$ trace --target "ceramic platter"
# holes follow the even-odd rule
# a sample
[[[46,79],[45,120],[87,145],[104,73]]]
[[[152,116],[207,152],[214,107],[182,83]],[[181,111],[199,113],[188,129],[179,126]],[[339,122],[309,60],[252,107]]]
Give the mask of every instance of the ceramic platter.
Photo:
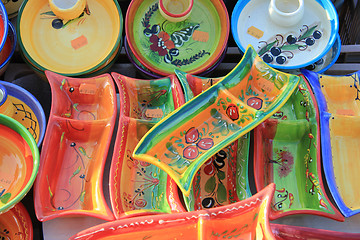
[[[326,179],[330,190],[336,203],[344,216],[348,217],[360,212],[360,195],[358,190],[360,186],[360,177],[357,170],[360,166],[360,153],[357,147],[360,143],[359,137],[359,131],[360,115],[359,108],[360,104],[359,93],[359,77],[360,73],[358,72],[344,76],[333,76],[318,74],[303,69],[303,73],[312,85],[318,102],[321,119],[321,126],[322,148],[324,170]]]
[[[124,239],[157,239],[161,240],[176,239],[249,239],[275,239],[271,231],[268,218],[268,213],[272,196],[275,186],[271,184],[259,193],[245,200],[224,206],[207,210],[192,211],[184,213],[164,214],[153,216],[146,216],[119,220],[99,225],[83,231],[69,238],[72,240],[92,239],[93,240],[100,239],[104,240],[117,239],[119,240]]]
[[[248,181],[248,164],[250,141],[250,134],[248,133],[241,137],[237,140],[221,150],[212,157],[207,160],[196,173],[190,193],[188,197],[184,196],[185,204],[188,211],[198,210],[227,205],[247,198],[251,196],[250,185]],[[189,88],[184,94],[187,101],[191,99],[193,94],[195,97],[206,90],[214,84],[222,79],[222,77],[216,78],[210,78],[200,77],[176,70],[174,70],[180,82],[184,83],[188,83]],[[192,91],[192,95],[187,92]]]
[[[120,101],[120,111],[118,131],[115,144],[114,154],[110,170],[110,198],[114,214],[117,219],[127,216],[137,214],[149,214],[160,213],[181,212],[185,211],[179,198],[176,184],[166,173],[156,166],[149,163],[136,160],[132,156],[133,150],[145,133],[155,125],[159,121],[184,103],[182,89],[175,75],[160,79],[150,80],[134,79],[114,72],[112,75],[119,89]]]
[[[39,169],[39,152],[35,141],[31,135],[26,129],[25,127],[15,120],[5,115],[0,114],[0,174],[1,178],[0,191],[0,214],[4,213],[20,201],[25,196],[32,186]]]
[[[174,69],[179,69],[186,72],[197,74],[203,72],[216,63],[226,48],[229,32],[229,20],[227,10],[222,0],[204,0],[194,1],[194,5],[191,14],[185,21],[176,23],[167,21],[160,13],[158,4],[158,0],[145,1],[143,0],[138,1],[134,0],[130,4],[127,12],[125,28],[127,38],[131,51],[141,64],[154,73],[160,75],[167,75],[172,74]]]
[[[233,36],[240,50],[244,52],[247,45],[252,44],[262,59],[273,67],[280,69],[295,69],[305,67],[320,60],[331,48],[335,42],[338,29],[338,19],[336,11],[331,1],[327,0],[304,0],[304,14],[300,21],[289,27],[285,27],[272,20],[269,15],[269,0],[244,0],[237,3],[233,11],[231,21],[231,27]]]
[[[114,219],[113,215],[107,205],[103,193],[103,171],[115,123],[117,102],[116,97],[115,86],[110,75],[105,74],[92,78],[72,78],[45,71],[51,87],[52,97],[52,105],[41,156],[41,166],[34,189],[35,209],[37,217],[40,221],[45,221],[56,217],[70,215],[86,215],[108,220]]]
[[[22,203],[18,203],[11,209],[5,213],[0,215],[0,239],[5,240],[14,240],[18,239],[25,240],[33,240],[33,228],[31,219],[26,209]]]
[[[107,0],[87,0],[87,6],[84,11],[78,18],[68,21],[57,18],[50,8],[47,0],[25,0],[19,11],[17,27],[19,34],[19,45],[26,59],[36,68],[42,71],[47,69],[58,73],[75,76],[90,73],[99,69],[111,61],[119,49],[122,32],[122,15],[117,1]]]
[[[31,134],[37,143],[38,146],[40,146],[45,135],[46,123],[45,115],[44,111],[42,107],[36,98],[30,93],[26,90],[14,84],[0,80],[0,84],[4,86],[7,92],[9,100],[11,101],[12,111],[10,116],[22,124]]]
[[[319,118],[316,101],[306,80],[302,78],[298,86],[284,106],[271,117],[258,126],[254,131],[254,176],[257,190],[259,191],[268,184],[273,182],[276,184],[276,188],[269,219],[273,220],[284,216],[296,214],[313,214],[331,218],[339,221],[343,221],[344,217],[332,204],[326,194],[322,180],[321,165]]]
[[[259,58],[253,48],[249,47],[240,63],[226,76],[207,90],[188,102],[155,125],[141,140],[134,151],[133,156],[138,159],[149,162],[158,166],[167,172],[176,182],[185,195],[188,197],[193,178],[203,163],[216,153],[252,129],[274,113],[284,104],[295,88],[299,80],[298,76],[286,74],[272,69]]]

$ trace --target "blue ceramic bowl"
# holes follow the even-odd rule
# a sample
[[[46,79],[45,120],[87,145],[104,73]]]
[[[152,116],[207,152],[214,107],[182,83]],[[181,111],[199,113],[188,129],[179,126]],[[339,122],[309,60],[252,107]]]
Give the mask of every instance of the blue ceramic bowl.
[[[0,18],[1,16],[0,22],[2,22],[3,28],[2,32],[0,32],[0,37],[2,33],[2,37],[0,39],[0,51],[1,51],[5,44],[6,38],[7,40],[8,30],[8,17],[7,12],[3,3],[0,0]]]
[[[9,42],[9,46],[7,42],[5,44],[5,46],[0,53],[1,59],[5,59],[4,60],[3,62],[0,62],[0,75],[2,75],[5,71],[10,61],[10,60],[14,53],[16,48],[17,38],[16,31],[12,23],[9,20],[8,25],[8,35],[6,41],[10,41]],[[10,49],[5,49],[5,48],[9,48]],[[3,56],[1,55],[6,54]]]
[[[13,97],[18,99],[25,103],[34,113],[36,115],[37,121],[33,127],[35,128],[38,127],[39,129],[39,135],[37,138],[37,146],[39,147],[41,144],[43,140],[45,134],[46,126],[46,120],[44,111],[42,107],[36,98],[29,92],[23,88],[16,85],[15,84],[3,81],[0,81],[0,84],[4,86],[7,92],[8,96],[13,96]],[[28,112],[27,115],[30,119],[32,117],[31,116]],[[20,109],[21,107],[22,106],[17,107]]]

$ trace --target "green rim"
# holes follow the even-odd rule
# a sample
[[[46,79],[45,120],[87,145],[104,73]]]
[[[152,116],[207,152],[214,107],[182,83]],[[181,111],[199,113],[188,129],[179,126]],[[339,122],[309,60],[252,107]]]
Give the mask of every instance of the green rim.
[[[98,68],[106,62],[114,53],[118,47],[121,42],[123,30],[123,22],[124,24],[122,13],[119,5],[117,0],[113,1],[117,8],[119,14],[120,24],[120,29],[118,37],[115,44],[113,48],[106,58],[101,61],[100,63],[88,70],[81,72],[70,74],[59,72],[52,71],[61,75],[70,76],[76,76],[85,75],[93,71]],[[38,69],[42,71],[48,70],[53,71],[51,69],[47,69],[38,64],[27,52],[22,42],[21,35],[20,23],[22,14],[25,7],[29,0],[25,0],[22,4],[19,10],[17,20],[18,41],[21,51],[27,59],[30,64],[34,66]],[[121,49],[120,46],[118,51],[122,50]]]
[[[38,172],[39,166],[40,157],[38,148],[36,143],[34,139],[30,133],[24,126],[17,121],[5,115],[1,114],[0,115],[0,124],[4,125],[12,129],[21,135],[25,140],[29,146],[31,150],[33,157],[33,170],[30,178],[24,189],[22,189],[20,193],[17,194],[15,198],[14,198],[4,205],[5,206],[0,207],[0,214],[1,214],[12,208],[15,204],[21,201],[31,188],[34,182]]]

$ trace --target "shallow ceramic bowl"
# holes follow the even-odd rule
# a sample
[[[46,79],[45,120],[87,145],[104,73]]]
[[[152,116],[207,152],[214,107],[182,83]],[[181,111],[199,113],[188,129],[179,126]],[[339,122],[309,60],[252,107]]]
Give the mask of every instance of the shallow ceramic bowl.
[[[158,1],[139,1],[133,0],[129,5],[126,17],[125,28],[127,38],[131,51],[139,62],[148,69],[158,75],[165,76],[172,74],[174,69],[177,69],[194,74],[199,74],[215,64],[225,50],[227,43],[230,25],[226,7],[222,1],[214,0],[205,0],[195,1],[191,14],[185,21],[175,23],[168,21],[161,15],[159,10]]]
[[[0,214],[5,212],[11,208],[20,201],[25,196],[32,186],[37,174],[39,166],[39,151],[34,139],[24,126],[15,120],[0,113],[0,127],[1,131],[0,138],[0,158],[1,164],[0,173],[2,181],[2,185],[0,189]]]
[[[123,22],[120,8],[117,1],[105,0],[106,1],[91,0],[87,1],[87,6],[84,11],[78,18],[71,20],[62,20],[56,17],[48,5],[48,1],[26,0],[20,8],[17,23],[19,45],[25,58],[35,67],[41,71],[50,70],[64,75],[73,76],[85,75],[96,71],[112,62],[112,58],[115,57],[120,48]]]
[[[4,5],[1,1],[0,3],[0,51],[2,50],[5,44],[7,37],[9,29],[8,20],[8,16]]]
[[[8,29],[9,29],[7,38],[4,46],[0,53],[0,75],[2,75],[6,70],[11,58],[13,55],[15,51],[17,41],[17,37],[15,29],[12,23],[9,20],[8,25]]]
[[[20,235],[22,240],[33,240],[33,228],[31,219],[26,209],[23,204],[19,202],[11,209],[5,213],[0,215],[0,238],[8,240],[9,239],[18,239]]]
[[[11,117],[18,121],[27,128],[36,141],[38,146],[40,146],[45,135],[46,123],[45,115],[44,111],[42,107],[36,98],[29,92],[23,88],[11,83],[3,81],[0,81],[0,84],[4,86],[12,103],[13,109]]]
[[[115,86],[110,75],[105,74],[90,78],[70,78],[51,72],[45,71],[51,87],[52,97],[52,103],[50,115],[42,149],[40,169],[34,189],[35,209],[37,217],[41,222],[61,216],[68,216],[85,215],[99,218],[110,221],[114,219],[113,214],[106,204],[103,192],[103,172],[116,118],[116,97]]]

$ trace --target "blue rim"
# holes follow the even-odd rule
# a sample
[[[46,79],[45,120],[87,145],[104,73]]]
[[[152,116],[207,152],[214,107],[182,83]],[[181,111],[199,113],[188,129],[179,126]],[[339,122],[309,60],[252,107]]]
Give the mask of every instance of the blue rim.
[[[349,217],[358,213],[360,213],[360,209],[355,210],[351,210],[344,202],[337,188],[333,167],[332,158],[332,153],[329,122],[332,114],[328,112],[328,109],[325,97],[322,92],[319,80],[319,74],[302,68],[301,72],[306,78],[309,82],[313,90],[318,105],[320,116],[321,145],[323,167],[327,183],[334,200],[342,214],[346,217]],[[354,73],[342,76],[349,76],[355,74],[360,75],[360,71]]]
[[[9,35],[12,46],[11,44],[11,51],[9,55],[4,62],[0,65],[0,69],[2,69],[10,60],[14,53],[16,48],[17,40],[16,32],[15,28],[11,22],[9,20],[8,24],[9,28],[8,37]]]
[[[5,44],[5,42],[7,38],[8,32],[8,17],[6,9],[1,0],[0,2],[0,12],[1,18],[3,22],[4,28],[4,34],[2,40],[1,38],[0,47],[0,51],[1,51]]]
[[[334,6],[330,0],[316,0],[326,11],[328,16],[330,20],[331,29],[330,38],[326,48],[324,50],[319,56],[304,64],[291,66],[283,66],[271,64],[267,64],[270,66],[277,69],[287,69],[289,70],[294,69],[303,68],[311,64],[316,62],[322,58],[326,53],[330,51],[330,50],[334,44],[337,37],[339,26],[338,14]],[[231,18],[231,31],[234,39],[240,51],[243,53],[245,52],[245,47],[248,47],[246,42],[243,47],[238,36],[237,26],[237,21],[241,13],[244,8],[251,0],[239,0],[235,6]]]
[[[2,106],[5,102],[7,98],[7,94],[8,96],[6,88],[1,84],[0,85],[0,90],[3,94],[2,100],[1,98],[0,101],[0,106]]]
[[[37,145],[39,148],[43,140],[45,134],[46,124],[46,120],[44,111],[41,105],[35,97],[29,92],[27,90],[12,83],[7,82],[3,81],[0,81],[0,87],[1,85],[5,87],[9,96],[13,96],[22,101],[29,106],[36,116],[39,124],[39,138]]]
[[[331,62],[325,67],[319,71],[318,72],[318,73],[322,73],[326,71],[333,65],[334,65],[340,55],[341,51],[341,41],[340,36],[337,32],[337,35],[336,40],[333,46],[330,51],[336,52],[335,53],[335,55]]]

